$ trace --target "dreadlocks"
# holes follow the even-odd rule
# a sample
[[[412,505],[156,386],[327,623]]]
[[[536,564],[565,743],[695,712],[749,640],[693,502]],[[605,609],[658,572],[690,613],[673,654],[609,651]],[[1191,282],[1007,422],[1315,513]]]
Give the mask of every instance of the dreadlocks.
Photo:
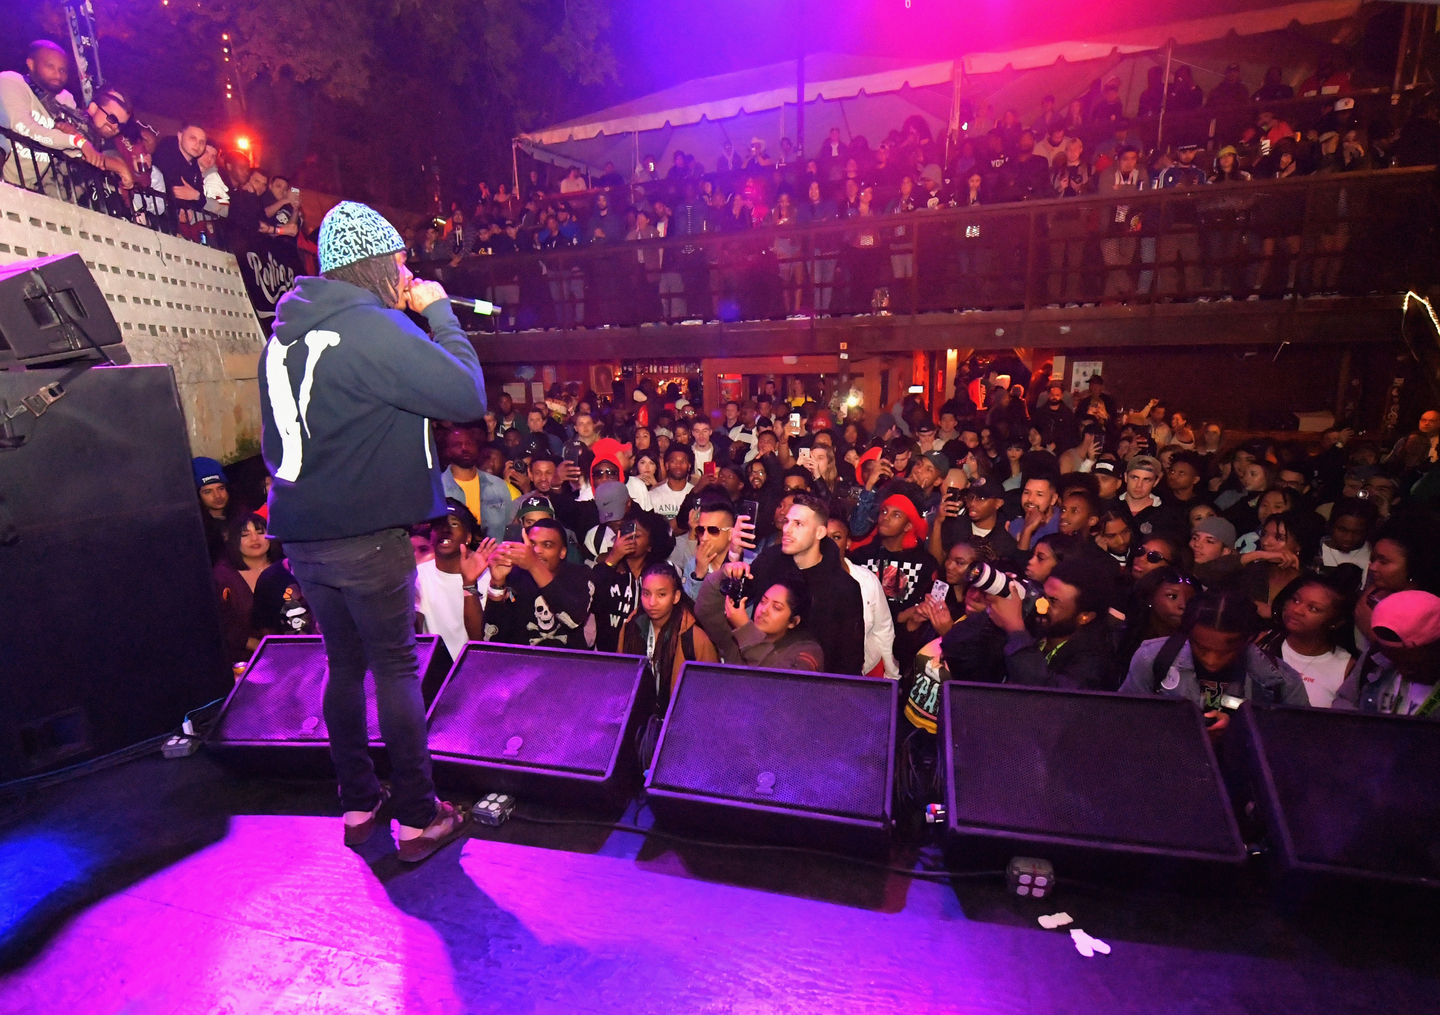
[[[365,258],[323,273],[324,278],[346,282],[373,293],[390,309],[399,305],[401,295],[399,267],[393,254],[384,254]]]

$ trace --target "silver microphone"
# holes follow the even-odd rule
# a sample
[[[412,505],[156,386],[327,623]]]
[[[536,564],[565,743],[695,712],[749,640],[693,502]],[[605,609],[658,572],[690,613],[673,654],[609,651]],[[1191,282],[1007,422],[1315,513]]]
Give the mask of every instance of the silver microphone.
[[[475,313],[481,315],[497,315],[501,313],[500,306],[488,301],[450,296],[448,298],[452,304],[470,308]]]

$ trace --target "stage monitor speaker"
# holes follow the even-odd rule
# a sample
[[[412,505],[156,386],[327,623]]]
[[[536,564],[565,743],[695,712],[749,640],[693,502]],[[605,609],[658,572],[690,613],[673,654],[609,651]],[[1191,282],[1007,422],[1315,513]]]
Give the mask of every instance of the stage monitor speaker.
[[[686,662],[677,682],[646,785],[649,804],[660,823],[724,837],[793,844],[844,852],[877,853],[887,848],[891,826],[897,684],[890,680]]]
[[[14,419],[19,446],[0,449],[0,780],[30,775],[122,748],[178,728],[186,712],[224,696],[234,682],[223,651],[218,605],[192,472],[188,437],[171,367],[92,368],[66,382],[66,392],[38,417],[24,411]],[[66,371],[0,371],[0,406],[11,409]]]
[[[634,733],[641,714],[636,705],[645,692],[647,665],[642,657],[585,651],[470,642],[452,668],[430,711],[429,741],[437,782],[479,793],[504,791],[523,799],[607,807],[627,801],[640,781]]]
[[[1055,861],[1063,878],[1065,863],[1095,869],[1112,865],[1129,872],[1145,867],[1192,867],[1244,863],[1246,852],[1200,710],[1186,700],[950,681],[942,686],[940,745],[950,852],[961,865],[1000,863],[1016,852]]]
[[[1288,880],[1320,882],[1341,879],[1357,884],[1386,882],[1409,888],[1440,888],[1440,723],[1421,719],[1371,715],[1327,709],[1247,705],[1241,707],[1230,735],[1236,735],[1257,808],[1268,829],[1272,854]]]
[[[207,734],[206,747],[225,763],[249,772],[291,776],[333,776],[327,729],[323,714],[323,695],[328,668],[323,642],[320,635],[280,635],[264,637]],[[447,650],[437,635],[420,633],[417,637],[417,658],[426,704],[430,704],[450,664]],[[381,770],[387,765],[378,719],[372,676],[367,672],[367,722],[371,752]]]
[[[119,326],[81,255],[72,253],[15,262],[0,267],[0,370],[49,365],[88,360],[103,362],[107,356],[116,366],[130,363]]]

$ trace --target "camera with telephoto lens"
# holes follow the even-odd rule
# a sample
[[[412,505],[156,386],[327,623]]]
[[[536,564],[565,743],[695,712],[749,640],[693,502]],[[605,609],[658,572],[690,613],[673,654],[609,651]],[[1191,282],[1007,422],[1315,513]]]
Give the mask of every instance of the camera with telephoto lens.
[[[725,574],[720,581],[720,591],[737,607],[741,606],[741,602],[747,595],[747,580],[744,576],[733,577]]]
[[[1014,576],[987,562],[981,561],[971,565],[966,577],[967,585],[985,594],[1008,598],[1011,594],[1011,581],[1015,582],[1020,588],[1023,612],[1027,619],[1033,615],[1045,613],[1049,605],[1041,585],[1028,579]]]

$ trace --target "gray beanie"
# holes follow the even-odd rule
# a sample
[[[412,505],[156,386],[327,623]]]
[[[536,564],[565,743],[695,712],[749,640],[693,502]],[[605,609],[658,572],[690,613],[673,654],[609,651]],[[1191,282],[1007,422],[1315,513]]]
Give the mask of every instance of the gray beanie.
[[[1194,526],[1193,532],[1209,535],[1231,549],[1235,547],[1237,535],[1234,525],[1230,521],[1218,516],[1212,516],[1202,520]]]
[[[382,215],[368,206],[357,202],[341,201],[324,216],[319,233],[318,246],[320,269],[322,274],[368,258],[404,251],[405,244],[398,232]]]

